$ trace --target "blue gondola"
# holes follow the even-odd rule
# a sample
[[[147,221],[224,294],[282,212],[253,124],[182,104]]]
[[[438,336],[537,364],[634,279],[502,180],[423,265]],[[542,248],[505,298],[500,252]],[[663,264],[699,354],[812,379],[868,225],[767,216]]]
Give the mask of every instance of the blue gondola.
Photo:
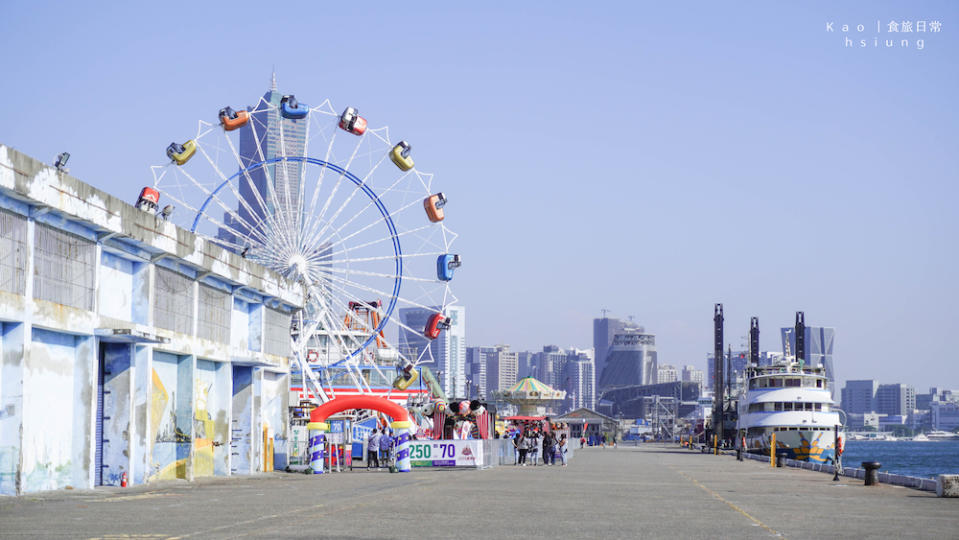
[[[291,119],[301,119],[306,117],[310,108],[305,104],[297,102],[297,101],[294,95],[284,95],[281,100],[281,114],[284,118]]]
[[[445,254],[437,258],[437,279],[444,281],[450,281],[452,278],[454,273],[454,269],[461,266],[461,259],[459,255],[453,254]]]

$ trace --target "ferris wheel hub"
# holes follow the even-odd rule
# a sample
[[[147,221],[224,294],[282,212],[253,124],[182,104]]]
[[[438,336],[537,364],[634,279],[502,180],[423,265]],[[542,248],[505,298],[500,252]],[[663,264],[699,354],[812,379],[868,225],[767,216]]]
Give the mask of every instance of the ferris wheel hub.
[[[309,280],[309,264],[305,257],[299,253],[295,253],[289,257],[287,264],[289,276],[297,280]]]

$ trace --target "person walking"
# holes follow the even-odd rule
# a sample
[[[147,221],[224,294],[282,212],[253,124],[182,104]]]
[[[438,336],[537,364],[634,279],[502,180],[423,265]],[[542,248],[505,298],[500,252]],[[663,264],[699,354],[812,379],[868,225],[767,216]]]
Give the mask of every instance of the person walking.
[[[562,461],[562,466],[565,467],[567,466],[566,454],[567,450],[567,439],[566,434],[562,434],[562,435],[558,443],[558,449],[561,461]]]
[[[379,443],[380,456],[379,463],[379,467],[389,466],[389,455],[392,442],[392,437],[388,432],[386,426],[381,429],[381,435]]]
[[[379,451],[380,435],[378,430],[374,428],[368,437],[367,442],[367,460],[368,470],[375,466],[377,469],[380,466],[378,456]]]
[[[531,461],[533,466],[538,465],[537,458],[539,447],[539,432],[532,432],[530,437],[528,446],[529,450],[529,457]]]
[[[522,466],[526,466],[526,459],[528,451],[528,443],[527,432],[521,432],[517,435],[516,442],[519,453],[519,458],[518,463]]]
[[[552,465],[554,458],[554,451],[555,439],[552,432],[548,432],[544,434],[542,445],[542,448],[544,465]]]

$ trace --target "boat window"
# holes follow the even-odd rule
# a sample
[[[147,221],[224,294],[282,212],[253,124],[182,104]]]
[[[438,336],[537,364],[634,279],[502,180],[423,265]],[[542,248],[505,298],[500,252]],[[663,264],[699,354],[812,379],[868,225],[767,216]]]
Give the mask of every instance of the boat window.
[[[814,379],[808,378],[803,378],[802,381],[802,386],[805,387],[811,387],[815,386]]]
[[[784,402],[784,411],[792,411],[793,409],[792,405],[794,405],[790,402]]]
[[[788,387],[796,387],[800,386],[800,379],[796,378],[789,378],[785,379],[785,386]]]
[[[804,403],[804,409],[807,411],[812,411],[813,409],[813,405],[814,404],[806,402],[808,403]]]
[[[823,382],[821,379],[817,379],[816,382],[816,387],[818,388],[822,388],[823,386]]]
[[[769,382],[769,386],[774,388],[778,387],[782,387],[782,379],[775,378],[771,378]]]
[[[814,406],[814,410],[817,411],[821,411],[822,409],[822,404],[820,403],[815,403]]]
[[[756,389],[758,386],[758,382],[760,382],[756,379],[754,379],[750,381],[750,386],[749,384],[750,389]]]
[[[775,406],[774,409],[776,411],[782,411],[783,409],[783,403],[781,402],[777,402],[773,405]]]

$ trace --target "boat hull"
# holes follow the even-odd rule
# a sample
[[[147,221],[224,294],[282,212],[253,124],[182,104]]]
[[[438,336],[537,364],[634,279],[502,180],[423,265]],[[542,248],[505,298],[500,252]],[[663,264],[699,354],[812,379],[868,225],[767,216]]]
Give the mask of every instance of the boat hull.
[[[835,456],[835,437],[833,431],[805,430],[795,431],[776,431],[776,448],[777,454],[783,454],[790,459],[820,463],[833,463]],[[769,455],[770,445],[770,434],[765,434],[747,437],[746,444],[748,452]]]

